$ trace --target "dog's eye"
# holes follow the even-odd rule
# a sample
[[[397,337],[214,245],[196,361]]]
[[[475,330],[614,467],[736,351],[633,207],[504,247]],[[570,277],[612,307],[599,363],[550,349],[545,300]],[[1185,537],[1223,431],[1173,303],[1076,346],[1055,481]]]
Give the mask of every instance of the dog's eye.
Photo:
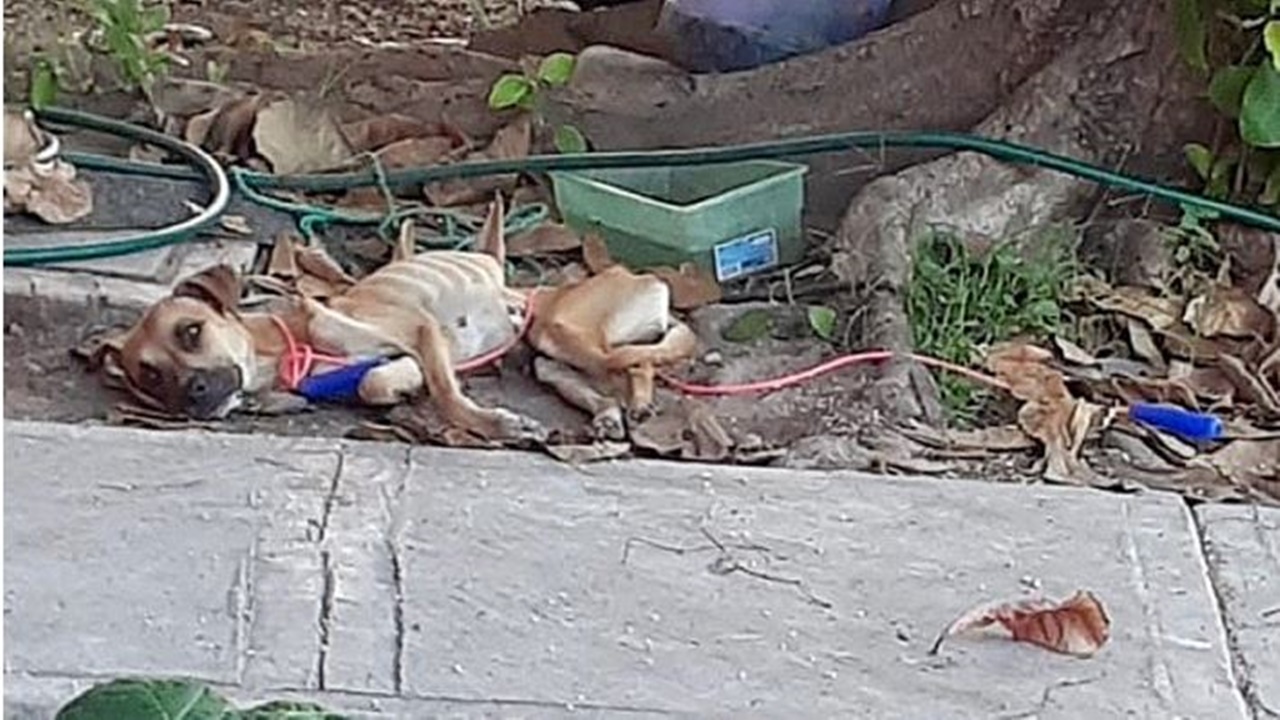
[[[142,385],[150,389],[158,388],[162,385],[163,381],[162,375],[156,367],[150,364],[143,364],[140,368],[140,380]]]
[[[202,329],[201,323],[195,322],[189,322],[181,325],[177,327],[176,332],[178,341],[183,350],[187,352],[196,352],[199,348]]]

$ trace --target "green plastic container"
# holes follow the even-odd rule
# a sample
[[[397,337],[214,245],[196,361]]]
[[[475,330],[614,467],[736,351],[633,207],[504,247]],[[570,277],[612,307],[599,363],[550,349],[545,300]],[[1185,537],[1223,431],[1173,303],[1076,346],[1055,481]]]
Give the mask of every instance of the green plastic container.
[[[604,240],[613,259],[635,269],[694,262],[714,274],[720,282],[800,261],[806,251],[801,217],[804,201],[804,165],[772,161],[752,161],[717,165],[550,173],[558,207],[565,223],[578,231],[598,233]]]

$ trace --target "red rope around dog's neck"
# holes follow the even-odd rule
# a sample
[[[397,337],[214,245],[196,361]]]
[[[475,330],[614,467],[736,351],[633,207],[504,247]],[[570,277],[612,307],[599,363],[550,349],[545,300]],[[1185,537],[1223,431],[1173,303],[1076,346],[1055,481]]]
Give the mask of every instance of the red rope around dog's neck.
[[[302,380],[309,376],[317,362],[346,366],[349,362],[349,358],[317,353],[311,345],[298,342],[285,322],[276,315],[269,315],[285,341],[286,349],[280,360],[278,368],[278,377],[282,386],[289,391],[296,391]]]

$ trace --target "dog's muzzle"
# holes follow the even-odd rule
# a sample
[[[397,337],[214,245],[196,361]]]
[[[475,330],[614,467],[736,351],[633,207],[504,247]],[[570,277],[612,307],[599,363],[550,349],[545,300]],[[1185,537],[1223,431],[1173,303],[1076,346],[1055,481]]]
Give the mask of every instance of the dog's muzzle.
[[[237,367],[193,371],[182,387],[181,396],[183,413],[193,418],[203,420],[218,418],[225,413],[233,398],[241,390],[241,370]]]

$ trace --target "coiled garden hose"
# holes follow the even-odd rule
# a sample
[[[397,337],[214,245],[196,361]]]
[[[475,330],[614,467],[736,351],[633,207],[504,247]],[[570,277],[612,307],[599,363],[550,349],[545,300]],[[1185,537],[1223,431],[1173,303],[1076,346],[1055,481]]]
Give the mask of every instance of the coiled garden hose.
[[[1280,232],[1280,217],[1115,172],[1098,166],[1007,141],[951,132],[859,131],[769,141],[725,147],[531,156],[512,160],[489,160],[381,172],[374,168],[348,173],[281,176],[237,170],[237,181],[247,188],[329,192],[380,185],[393,188],[424,183],[515,173],[699,165],[805,156],[861,149],[927,148],[977,152],[1004,161],[1049,169],[1112,188],[1143,195],[1274,232]],[[146,250],[186,240],[215,220],[225,206],[226,176],[207,154],[167,136],[123,122],[66,109],[52,107],[37,114],[40,119],[74,125],[142,140],[172,150],[192,161],[200,174],[175,168],[69,153],[67,158],[85,167],[186,179],[207,178],[214,186],[215,202],[197,218],[175,226],[139,236],[89,246],[30,249],[4,252],[4,265],[30,265],[124,254]]]
[[[19,267],[121,256],[158,248],[190,240],[201,231],[217,222],[225,210],[231,197],[231,190],[227,175],[217,161],[202,149],[165,134],[143,127],[72,110],[49,108],[39,113],[38,117],[50,122],[68,124],[121,136],[160,147],[186,159],[208,183],[212,197],[206,207],[196,215],[168,227],[92,244],[4,249],[3,262],[5,267]],[[65,157],[77,166],[92,169],[120,170],[150,175],[166,176],[164,166],[135,163],[122,164],[116,159],[90,155],[66,153]]]

